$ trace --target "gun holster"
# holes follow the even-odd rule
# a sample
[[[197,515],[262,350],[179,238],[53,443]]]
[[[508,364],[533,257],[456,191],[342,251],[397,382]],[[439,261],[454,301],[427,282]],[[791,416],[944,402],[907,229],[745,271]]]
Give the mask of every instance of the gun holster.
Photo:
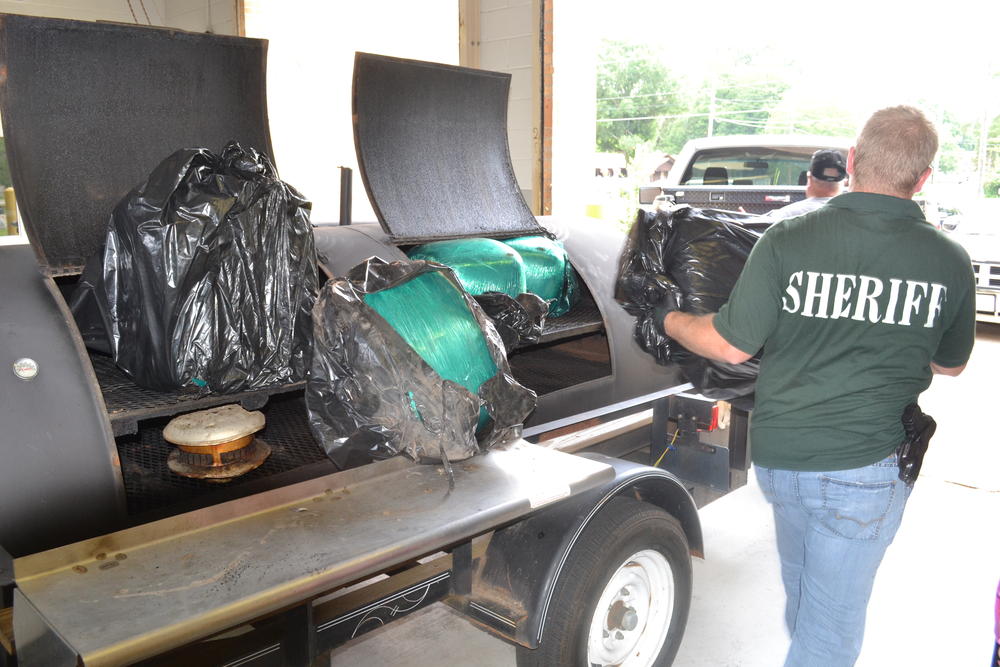
[[[908,485],[912,485],[918,476],[930,440],[936,430],[936,423],[933,418],[922,412],[917,403],[910,403],[905,409],[901,419],[905,433],[905,438],[896,451],[898,457],[899,479],[903,481]]]

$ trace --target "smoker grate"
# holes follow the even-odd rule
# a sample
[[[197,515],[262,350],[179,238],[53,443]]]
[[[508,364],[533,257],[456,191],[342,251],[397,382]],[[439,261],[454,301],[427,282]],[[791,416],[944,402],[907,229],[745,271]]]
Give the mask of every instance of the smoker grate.
[[[260,467],[233,481],[223,484],[183,477],[172,473],[166,465],[167,457],[174,447],[163,439],[162,431],[169,419],[159,418],[143,422],[142,427],[137,434],[123,436],[116,439],[122,469],[129,514],[133,516],[148,513],[222,491],[229,493],[235,487],[311,464],[326,461],[326,455],[317,443],[308,427],[303,393],[299,392],[272,397],[263,409],[267,422],[265,429],[258,434],[272,449],[271,455]]]
[[[602,331],[604,327],[600,312],[591,294],[586,289],[582,287],[580,299],[569,312],[560,317],[546,320],[544,330],[538,342],[545,343],[580,335]]]
[[[539,346],[521,351],[511,355],[509,360],[512,372],[517,381],[536,392],[540,396],[572,386],[611,375],[610,353],[606,337],[594,335],[546,346]]]
[[[139,386],[115,366],[111,357],[91,351],[90,358],[103,394],[109,418],[116,436],[137,432],[138,421],[159,417],[167,417],[183,412],[193,411],[224,404],[240,403],[248,410],[259,409],[271,394],[303,388],[303,382],[223,395],[208,393],[193,387],[173,392],[160,392]]]

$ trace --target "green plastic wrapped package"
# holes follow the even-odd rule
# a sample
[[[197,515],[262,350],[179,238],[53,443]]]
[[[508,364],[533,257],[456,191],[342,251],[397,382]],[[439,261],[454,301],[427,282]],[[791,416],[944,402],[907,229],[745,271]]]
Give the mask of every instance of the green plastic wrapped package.
[[[560,242],[552,240],[544,236],[527,236],[508,240],[503,243],[516,250],[521,257],[524,266],[527,291],[540,297],[544,300],[550,302],[548,316],[552,318],[561,316],[568,312],[577,300],[577,284],[575,275],[565,250]]]
[[[404,453],[416,461],[449,463],[519,439],[524,420],[536,406],[536,394],[513,380],[502,339],[488,316],[447,267],[426,261],[385,262],[374,256],[350,270],[346,276],[327,281],[314,308],[313,356],[305,393],[310,429],[333,463],[344,469]]]
[[[400,335],[441,378],[458,383],[474,394],[478,393],[482,383],[494,376],[498,370],[485,343],[483,332],[457,287],[440,272],[428,272],[388,289],[365,295],[363,300],[394,328]]]
[[[487,238],[471,238],[432,242],[412,249],[408,254],[411,259],[432,261],[450,267],[465,290],[474,296],[488,292],[501,292],[513,298],[527,290],[524,265],[520,255],[514,248],[495,240]]]

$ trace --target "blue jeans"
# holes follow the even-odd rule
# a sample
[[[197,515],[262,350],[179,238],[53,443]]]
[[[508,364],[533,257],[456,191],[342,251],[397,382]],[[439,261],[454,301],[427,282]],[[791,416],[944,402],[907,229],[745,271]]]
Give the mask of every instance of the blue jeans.
[[[834,667],[854,665],[862,645],[866,610],[877,569],[899,526],[910,488],[899,480],[895,454],[864,468],[830,472],[800,472],[756,467],[756,473],[765,497],[773,506],[783,582],[787,596],[785,618],[792,640],[784,667]]]

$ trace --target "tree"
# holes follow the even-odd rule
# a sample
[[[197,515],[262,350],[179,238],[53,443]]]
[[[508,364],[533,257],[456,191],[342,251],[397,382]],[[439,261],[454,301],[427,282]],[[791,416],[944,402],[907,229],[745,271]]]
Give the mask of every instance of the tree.
[[[631,160],[638,145],[650,143],[658,147],[667,120],[664,116],[672,116],[682,112],[685,108],[678,82],[649,46],[606,40],[602,45],[597,70],[597,147],[598,151],[623,153]]]
[[[5,147],[5,139],[0,136],[0,190],[13,184],[12,183]]]
[[[757,134],[765,131],[774,109],[780,102],[789,85],[786,79],[775,79],[773,63],[760,63],[757,51],[729,51],[722,54],[709,72],[690,83],[682,93],[685,103],[683,111],[665,122],[659,134],[657,146],[668,152],[677,152],[690,139],[714,135]]]

